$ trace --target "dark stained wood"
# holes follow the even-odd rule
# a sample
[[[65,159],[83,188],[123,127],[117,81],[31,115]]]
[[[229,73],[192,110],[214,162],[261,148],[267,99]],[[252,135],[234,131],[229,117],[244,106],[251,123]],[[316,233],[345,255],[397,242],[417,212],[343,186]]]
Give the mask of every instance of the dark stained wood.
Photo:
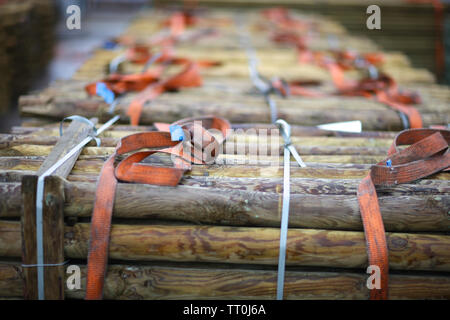
[[[161,264],[150,266],[128,265],[109,265],[105,281],[105,299],[135,300],[142,299],[247,299],[275,299],[276,293],[276,270],[251,270],[239,268],[231,268],[217,267],[213,269],[207,267],[191,266],[178,262],[176,266],[165,266]],[[285,299],[354,299],[367,300],[370,293],[365,285],[368,275],[362,272],[291,271],[287,270],[285,280]],[[391,274],[389,299],[450,299],[450,277],[429,274],[425,275],[417,275]],[[0,264],[0,297],[5,298],[18,297],[22,289],[21,268],[18,264]],[[73,290],[65,289],[67,297],[73,299],[83,299],[85,295],[86,269],[85,265],[81,265],[81,288]]]
[[[54,176],[45,177],[44,200],[43,214],[44,258],[44,264],[56,264],[64,262],[64,213],[63,209],[64,205],[64,184],[61,178]],[[65,265],[53,266],[45,267],[44,271],[45,287],[45,300],[64,300],[64,289],[65,285],[64,278],[64,271]]]
[[[25,265],[32,265],[37,264],[36,239],[36,193],[38,176],[24,176],[22,182],[23,213],[22,216],[22,262]],[[37,278],[37,269],[33,267],[27,267],[23,269],[24,281],[24,299],[38,299]]]
[[[113,224],[111,231],[111,241],[108,254],[112,260],[193,262],[256,265],[277,265],[279,246],[279,228],[262,228],[180,225],[129,225]],[[286,264],[290,266],[302,266],[364,269],[367,265],[367,257],[364,233],[360,231],[336,231],[313,229],[302,229],[290,228],[288,234]],[[450,236],[413,233],[389,233],[387,235],[390,269],[395,270],[450,271]],[[88,247],[90,235],[90,224],[78,223],[65,228],[65,252],[68,258],[77,259],[87,259]],[[0,256],[16,257],[20,254],[19,250],[13,251],[8,245],[20,242],[20,225],[16,222],[7,222],[5,227],[0,220],[0,227],[4,229],[9,228],[10,233],[7,237],[0,233]]]
[[[19,264],[15,263],[0,263],[0,298],[23,298],[24,285],[23,274],[24,270]]]
[[[180,185],[176,187],[162,187],[148,185],[120,183],[117,189],[114,210],[114,218],[129,218],[174,220],[198,223],[229,225],[266,226],[279,226],[278,208],[281,196],[275,192],[260,192],[264,190],[246,190],[245,183],[241,185],[245,190],[238,188],[239,184],[234,184],[234,188],[216,188],[217,186],[198,187],[194,181],[193,185]],[[356,195],[344,191],[348,183],[344,182],[341,187],[330,181],[324,181],[322,185],[312,186],[309,192],[302,192],[308,187],[306,182],[297,186],[299,192],[291,194],[290,226],[297,227],[326,229],[363,230]],[[385,195],[380,194],[379,201],[386,229],[392,231],[447,231],[450,224],[447,215],[450,199],[446,193],[427,193],[427,181],[423,180],[422,188],[425,192],[421,194],[412,194],[407,190],[414,190],[414,185],[405,185],[403,194],[398,191],[391,196],[388,191]],[[66,203],[64,208],[65,216],[90,217],[93,207],[96,188],[96,183],[74,182],[65,181],[64,185]],[[0,217],[15,217],[19,215],[20,204],[17,194],[18,183],[6,183],[5,189],[9,191],[0,197]],[[275,191],[280,183],[269,183],[271,191]],[[348,187],[353,191],[356,187],[356,183]],[[326,188],[329,192],[314,191]],[[264,182],[255,188],[264,188]],[[214,185],[214,179],[207,179],[204,183],[209,180]]]

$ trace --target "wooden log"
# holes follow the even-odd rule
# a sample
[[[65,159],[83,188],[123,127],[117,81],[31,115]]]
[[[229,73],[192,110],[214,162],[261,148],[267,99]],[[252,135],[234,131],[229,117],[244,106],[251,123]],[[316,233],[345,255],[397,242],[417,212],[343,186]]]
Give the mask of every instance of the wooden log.
[[[181,185],[209,188],[230,189],[236,190],[266,192],[276,193],[280,191],[280,186],[284,183],[281,178],[252,177],[248,178],[222,177],[196,176],[184,176],[179,183]],[[290,190],[292,194],[305,194],[324,195],[328,194],[343,195],[347,194],[352,195],[356,194],[359,184],[362,180],[354,179],[331,179],[291,178]],[[377,187],[377,194],[382,195],[434,195],[450,193],[450,189],[447,181],[427,179],[423,179],[410,184],[402,184],[394,186],[381,186]],[[17,189],[18,185],[12,183],[21,181],[23,176],[33,174],[33,171],[8,171],[0,170],[0,189],[11,197],[4,197],[0,203],[1,204],[9,201],[13,203],[17,197],[13,194],[17,191],[7,191]],[[96,183],[98,179],[98,175],[78,173],[69,175],[66,180],[73,182],[81,182]],[[12,208],[17,205],[6,205],[10,208]]]
[[[243,144],[236,146],[228,143],[224,151],[231,153],[223,154],[219,154],[213,163],[218,164],[249,164],[264,165],[273,164],[278,165],[282,163],[283,159],[280,155],[282,152],[280,145],[275,147],[275,151],[271,151],[267,146],[262,146],[258,149],[258,145],[252,145]],[[308,163],[341,163],[370,164],[377,163],[386,157],[386,149],[376,149],[365,152],[365,155],[360,155],[354,149],[348,148],[345,150],[340,149],[340,154],[336,155],[332,152],[340,148],[309,148],[309,152],[302,154],[302,159]],[[4,149],[0,149],[0,157],[4,156],[11,157],[48,156],[53,148],[52,146],[32,145],[24,144]],[[81,153],[86,156],[107,156],[113,154],[116,149],[113,147],[85,147]],[[253,155],[238,154],[234,154],[240,152],[251,151]],[[257,154],[261,152],[266,153],[268,152],[278,154],[274,155]],[[367,149],[362,148],[362,153]]]
[[[145,261],[206,262],[240,264],[252,264],[277,265],[279,246],[279,228],[271,228],[219,227],[215,226],[140,225],[124,225],[114,224],[111,229],[109,257],[114,260]],[[288,234],[286,264],[290,266],[304,266],[350,268],[365,268],[367,264],[367,256],[364,232],[316,230],[318,229],[296,229],[290,228]],[[389,251],[389,269],[397,270],[450,271],[450,236],[425,234],[387,233],[387,240]],[[65,253],[68,258],[83,259],[87,258],[91,224],[79,223],[65,229]],[[0,222],[0,229],[7,229],[10,234],[0,243],[21,243],[19,222]],[[20,249],[16,252],[0,247],[0,256],[6,256],[7,252],[13,257],[20,256]]]
[[[140,123],[145,124],[156,122],[167,122],[171,123],[180,119],[190,117],[197,117],[210,114],[227,118],[231,123],[254,122],[270,122],[270,116],[268,107],[262,107],[258,108],[246,106],[232,105],[218,102],[204,103],[192,105],[189,101],[181,101],[175,104],[153,103],[143,108]],[[289,119],[292,124],[313,126],[325,123],[358,120],[362,121],[365,130],[402,130],[401,119],[395,111],[388,109],[378,112],[371,110],[359,110],[357,113],[342,109],[304,109],[278,108],[279,118]],[[103,122],[111,117],[106,104],[95,100],[86,99],[70,103],[63,103],[55,102],[51,104],[39,106],[20,106],[22,116],[45,117],[56,119],[62,119],[75,113],[87,117],[99,117]],[[421,113],[425,126],[440,124],[445,124],[449,121],[446,116],[433,113]],[[127,114],[128,104],[118,103],[115,113],[121,115],[121,122],[129,121]]]
[[[323,130],[316,127],[306,126],[291,125],[292,132],[291,137],[320,137],[358,137],[380,139],[393,139],[398,132],[380,131],[363,131],[359,133],[355,133],[339,131]],[[0,142],[5,145],[14,136],[28,135],[55,136],[55,130],[59,124],[51,123],[49,125],[36,127],[28,126],[14,126],[11,130],[11,135],[3,134]],[[233,129],[240,129],[245,130],[252,129],[256,129],[256,134],[260,134],[261,130],[266,130],[277,129],[276,125],[260,123],[243,123],[239,124],[231,124]],[[106,132],[127,131],[131,133],[150,131],[156,130],[153,126],[133,126],[123,125],[114,125],[111,130],[106,131],[99,136],[105,137]]]
[[[291,178],[314,178],[337,179],[363,179],[366,175],[371,165],[363,164],[338,164],[316,163],[308,163],[308,168],[300,168],[294,161],[291,165]],[[275,166],[235,165],[194,165],[191,170],[185,173],[185,176],[240,177],[255,177],[278,178],[283,177],[283,168]],[[0,170],[21,171],[37,171],[43,161],[43,157],[31,157],[27,158],[7,157],[0,157]],[[84,156],[80,156],[81,159],[77,161],[71,174],[99,174],[102,166],[106,158],[101,156],[84,159]],[[443,172],[430,176],[430,179],[439,180],[450,180],[450,173],[446,172]]]
[[[389,147],[392,143],[393,137],[359,136],[348,136],[344,135],[335,137],[329,136],[292,136],[290,141],[299,146],[338,146],[361,147]],[[279,131],[272,130],[271,128],[263,132],[257,128],[239,128],[232,131],[230,131],[226,141],[238,143],[266,143],[269,145],[276,143],[281,144],[283,139],[279,135]],[[1,135],[1,140],[3,147],[9,147],[8,143],[14,145],[21,144],[21,139],[29,142],[36,141],[38,145],[47,145],[46,141],[54,141],[58,134],[56,130],[44,130],[21,136],[9,135]],[[101,140],[110,145],[119,140],[114,141],[105,138],[112,138],[117,139],[122,138],[128,135],[145,131],[139,130],[112,130],[103,132],[100,136]]]
[[[275,193],[227,189],[203,188],[181,185],[174,188],[135,184],[124,184],[120,183],[117,188],[114,206],[114,217],[119,218],[158,219],[210,224],[253,226],[271,226],[278,227],[280,222],[279,209],[281,200],[279,191]],[[424,195],[407,195],[380,196],[379,202],[386,229],[392,231],[448,231],[449,223],[448,212],[450,197],[446,194]],[[363,230],[356,195],[334,194],[313,194],[291,194],[290,227],[297,227],[342,230]],[[65,194],[66,204],[64,210],[65,216],[90,217],[93,208],[96,186],[92,183],[83,183],[65,182]],[[17,194],[19,183],[1,183],[0,217],[17,217],[21,206]]]
[[[0,135],[0,156],[16,156],[45,155],[48,151],[44,148],[37,146],[53,146],[57,142],[58,138],[53,136],[40,136],[26,135],[22,136],[8,135]],[[300,150],[302,155],[350,155],[373,156],[373,155],[384,156],[387,154],[388,148],[384,147],[369,147],[347,146],[311,146],[294,144],[297,150]],[[248,154],[251,152],[257,155],[266,153],[275,150],[270,141],[267,145],[259,142],[249,144],[245,143],[230,142],[225,144],[223,148],[224,153],[229,154],[234,154],[239,151]],[[82,154],[86,155],[97,154],[106,147],[115,148],[120,140],[120,138],[114,138],[106,137],[100,139],[101,143],[102,149],[91,148],[97,144],[93,141],[83,150]],[[283,150],[283,146],[278,143],[278,154],[282,154]]]
[[[174,266],[155,265],[151,266],[125,265],[109,265],[105,280],[105,299],[135,300],[140,299],[245,299],[275,299],[276,293],[276,270],[255,270],[218,267],[214,269],[196,266],[183,266],[178,264]],[[369,291],[366,286],[367,275],[363,273],[344,272],[308,271],[293,271],[287,270],[285,280],[285,299],[368,299]],[[450,299],[450,282],[449,277],[436,275],[410,275],[390,274],[389,299]],[[22,289],[21,268],[16,264],[0,264],[0,297],[16,297]],[[73,290],[66,289],[66,297],[73,299],[83,299],[85,294],[86,270],[85,265],[81,265],[81,288]]]

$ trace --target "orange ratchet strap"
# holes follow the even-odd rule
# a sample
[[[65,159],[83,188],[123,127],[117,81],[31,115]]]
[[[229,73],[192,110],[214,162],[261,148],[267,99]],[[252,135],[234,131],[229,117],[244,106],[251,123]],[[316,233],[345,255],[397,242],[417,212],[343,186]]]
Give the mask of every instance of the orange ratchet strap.
[[[165,186],[177,186],[185,171],[192,169],[190,164],[205,164],[205,158],[213,159],[219,154],[215,154],[216,147],[223,143],[230,129],[230,124],[226,119],[210,116],[184,119],[174,123],[183,129],[185,139],[190,141],[172,141],[170,132],[146,132],[133,134],[121,139],[114,152],[105,163],[102,169],[97,187],[96,198],[91,221],[91,232],[88,257],[86,293],[85,299],[90,300],[102,299],[104,282],[107,266],[112,215],[117,184],[118,180],[122,181]],[[139,162],[157,152],[175,156],[174,167],[157,167]],[[117,156],[126,154],[137,151],[123,160],[115,167],[115,161]],[[214,129],[220,131],[221,137],[215,136],[207,130]],[[153,151],[138,151],[143,148],[161,148]],[[201,132],[202,136],[198,142],[194,132]],[[184,149],[183,142],[188,144],[188,150]],[[208,149],[211,155],[207,154]]]
[[[197,87],[202,85],[202,79],[199,72],[199,68],[198,64],[191,62],[179,73],[171,77],[166,80],[162,80],[150,85],[144,90],[137,95],[131,102],[127,112],[129,116],[132,125],[138,125],[143,107],[147,102],[154,99],[164,92],[179,89],[183,87]]]
[[[317,86],[321,83],[318,81],[291,81],[287,82],[282,79],[276,78],[271,81],[271,86],[279,92],[283,97],[294,96],[315,97],[313,98],[322,97],[325,96],[319,92],[317,92],[305,87],[310,86]]]
[[[370,299],[388,299],[388,275],[389,271],[388,252],[384,227],[377,197],[376,186],[391,186],[420,179],[442,171],[448,171],[450,167],[450,130],[428,129],[411,129],[400,132],[395,138],[388,152],[388,158],[372,167],[367,177],[363,179],[358,188],[357,195],[365,234],[369,264],[380,267],[381,279],[381,288],[370,290]],[[399,151],[397,145],[411,145],[403,150]]]
[[[414,129],[423,127],[423,123],[422,118],[418,110],[411,105],[421,103],[420,97],[415,93],[406,91],[400,92],[394,80],[390,77],[384,74],[381,74],[375,79],[366,78],[359,81],[355,84],[344,80],[342,69],[335,65],[330,65],[329,67],[333,80],[341,95],[358,96],[362,96],[368,98],[373,98],[395,110],[403,114],[407,117],[409,127]]]
[[[116,94],[122,94],[126,92],[135,91],[141,91],[147,87],[150,84],[158,81],[162,73],[163,68],[159,68],[154,70],[147,70],[146,72],[138,74],[130,74],[126,75],[118,74],[112,74],[108,76],[104,79],[100,81],[105,83],[108,88]],[[85,88],[86,92],[90,95],[96,95],[97,82],[88,84]]]
[[[278,28],[289,30],[295,29],[296,30],[305,30],[310,29],[310,23],[293,18],[291,16],[286,8],[279,7],[272,8],[266,9],[262,11],[262,15],[268,19],[268,20],[277,25]]]

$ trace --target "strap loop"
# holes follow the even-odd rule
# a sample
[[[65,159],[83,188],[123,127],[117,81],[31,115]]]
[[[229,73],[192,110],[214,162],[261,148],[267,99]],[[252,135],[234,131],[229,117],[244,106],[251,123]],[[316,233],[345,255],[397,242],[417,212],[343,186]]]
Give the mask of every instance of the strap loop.
[[[388,152],[388,158],[373,166],[368,174],[359,185],[357,193],[367,246],[369,264],[379,266],[381,273],[381,288],[371,290],[370,299],[388,299],[388,280],[389,272],[388,251],[384,227],[376,193],[376,186],[387,186],[414,181],[442,171],[450,171],[450,130],[428,129],[411,129],[400,132],[395,138]],[[411,145],[403,150],[398,149],[397,145]]]
[[[143,132],[130,135],[121,139],[118,144],[115,152],[105,163],[102,169],[97,188],[96,199],[92,216],[88,259],[86,300],[102,299],[104,282],[107,266],[111,222],[114,204],[115,193],[118,180],[130,182],[168,186],[177,186],[185,171],[190,169],[192,164],[204,164],[203,157],[203,149],[213,143],[214,147],[225,139],[231,126],[227,120],[210,116],[205,117],[184,119],[172,124],[175,128],[180,127],[188,132],[202,129],[201,145],[192,142],[189,149],[185,152],[183,143],[191,141],[172,141],[170,132]],[[172,155],[173,167],[158,167],[140,163],[144,159],[157,152],[161,152]],[[152,151],[139,151],[132,154],[123,160],[115,168],[114,163],[117,156],[139,150],[144,148],[160,148]],[[223,135],[221,139],[215,137],[207,132],[206,129],[215,129],[220,131]],[[201,148],[202,158],[196,157],[195,148]],[[202,125],[195,122],[202,121]],[[219,154],[212,154],[213,158]],[[185,137],[190,136],[185,133]]]

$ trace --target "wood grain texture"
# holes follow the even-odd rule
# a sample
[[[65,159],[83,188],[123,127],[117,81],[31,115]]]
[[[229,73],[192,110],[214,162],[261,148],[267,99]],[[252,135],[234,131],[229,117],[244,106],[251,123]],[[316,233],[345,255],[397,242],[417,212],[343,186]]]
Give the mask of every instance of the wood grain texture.
[[[113,224],[111,232],[109,259],[136,261],[208,262],[234,264],[278,265],[279,228],[259,228],[177,225],[127,225]],[[288,234],[286,262],[288,266],[303,266],[349,268],[365,268],[367,264],[367,257],[363,232],[337,231],[310,229],[296,229],[290,228]],[[390,266],[391,270],[411,270],[450,271],[450,236],[425,234],[387,233]],[[79,223],[65,228],[65,253],[68,258],[86,259],[90,234],[90,224]],[[13,252],[8,246],[21,242],[19,223],[8,221],[7,226],[11,231],[9,236],[0,242],[7,245],[0,247],[0,256],[18,257],[21,251]]]
[[[343,150],[338,148],[323,148],[309,148],[310,154],[302,154],[302,158],[305,162],[312,163],[341,163],[364,164],[370,164],[377,163],[385,158],[385,150],[371,149],[369,153],[361,150],[360,154],[354,150],[347,153]],[[281,165],[283,159],[280,155],[282,146],[276,146],[275,151],[266,156],[266,149],[263,154],[258,156],[258,145],[247,146],[240,150],[234,144],[231,148],[229,143],[225,150],[226,154],[220,153],[214,161],[215,164],[246,164],[263,165],[272,164]],[[22,157],[39,156],[48,157],[54,148],[49,146],[22,144],[13,147],[0,150],[0,157]],[[81,153],[85,158],[111,155],[115,152],[115,147],[85,147]],[[251,150],[250,156],[242,153]]]
[[[50,146],[54,146],[57,140],[55,136],[27,135],[20,136],[12,135],[2,135],[0,143],[0,156],[22,156],[43,155],[47,155]],[[302,155],[349,155],[372,156],[376,155],[382,157],[387,155],[388,147],[356,146],[347,146],[325,145],[310,145],[311,141],[308,143],[301,143],[293,144],[295,148],[300,151]],[[267,155],[273,150],[281,155],[283,150],[281,142],[272,148],[272,145],[259,142],[247,144],[248,143],[226,143],[223,147],[223,154],[235,154],[238,152],[242,154]],[[95,141],[92,141],[81,153],[85,155],[106,154],[112,151],[107,148],[115,148],[120,140],[119,138],[105,137],[100,139],[102,148],[95,148]],[[99,153],[100,150],[106,150],[102,153]]]
[[[260,226],[279,226],[280,218],[279,212],[281,197],[279,184],[272,185],[276,192],[249,191],[236,188],[221,189],[210,186],[202,187],[183,185],[162,188],[157,186],[119,183],[114,206],[114,217],[121,218],[158,219],[210,224]],[[305,183],[299,185],[299,193],[291,193],[290,227],[348,230],[363,230],[356,195],[336,192],[320,192]],[[449,227],[448,210],[450,199],[447,194],[407,194],[381,195],[379,201],[386,229],[392,231],[447,231]],[[95,183],[73,182],[64,183],[65,193],[65,202],[64,212],[66,216],[90,217],[93,207],[96,187]],[[20,200],[17,193],[19,183],[6,183],[9,192],[0,196],[0,217],[18,217],[20,210]],[[320,188],[330,190],[342,190],[346,185],[338,186],[332,183],[324,183]],[[308,193],[303,193],[303,188],[312,188]]]
[[[295,162],[291,162],[291,177],[296,178],[313,178],[336,179],[363,179],[366,175],[371,166],[367,164],[311,163],[307,163],[308,168],[300,168]],[[185,176],[237,177],[254,177],[277,178],[283,177],[283,168],[275,166],[239,165],[226,165],[193,165],[191,171],[186,172]],[[43,161],[44,157],[29,157],[25,158],[11,157],[0,157],[0,170],[5,171],[37,171]],[[107,159],[106,156],[93,156],[86,159],[81,155],[70,174],[99,174],[104,161]],[[441,172],[427,178],[437,180],[450,180],[450,173],[446,172]]]
[[[36,196],[38,176],[25,176],[22,181],[23,213],[21,217],[21,233],[16,231],[16,236],[19,235],[19,239],[11,243],[12,246],[17,245],[17,242],[21,243],[22,251],[22,263],[25,265],[33,265],[37,263],[36,227]],[[32,300],[38,298],[37,277],[37,269],[32,267],[30,268],[24,268],[23,272],[24,288],[24,298]],[[16,227],[16,223],[11,222],[6,225],[10,228]]]
[[[140,120],[141,124],[150,124],[154,122],[172,122],[189,117],[197,117],[209,114],[227,118],[231,123],[270,122],[270,115],[267,107],[258,109],[253,107],[229,105],[219,102],[198,103],[194,105],[184,101],[175,103],[155,103],[150,106],[144,106]],[[293,124],[311,126],[333,122],[358,120],[362,121],[365,130],[401,130],[402,126],[400,118],[394,111],[387,109],[377,113],[373,110],[360,110],[356,112],[340,109],[301,109],[279,108],[279,117],[287,119]],[[40,106],[20,106],[21,115],[30,117],[47,117],[53,119],[61,119],[75,113],[87,117],[97,117],[103,121],[107,120],[111,117],[106,104],[95,100],[84,99],[71,102],[66,101]],[[424,126],[436,124],[446,124],[447,117],[440,117],[438,113],[422,113]],[[118,104],[115,112],[121,116],[121,122],[129,122],[127,114],[128,104]]]
[[[43,174],[59,160],[63,158],[67,154],[78,144],[85,138],[86,138],[92,129],[90,125],[75,119],[70,125],[56,144],[46,155],[47,156],[37,173],[38,177]],[[56,170],[53,174],[58,176],[67,177],[72,169],[74,164],[82,150],[82,148]],[[91,119],[96,123],[97,119]]]
[[[24,288],[23,269],[19,264],[15,263],[8,263],[0,262],[0,298],[23,298]]]
[[[142,299],[197,299],[275,299],[276,293],[276,271],[266,270],[254,270],[219,268],[213,269],[180,265],[176,267],[158,266],[116,265],[110,265],[105,279],[105,299],[135,300]],[[365,285],[368,276],[364,273],[304,271],[287,271],[285,281],[285,299],[357,299],[366,300],[369,296],[369,292]],[[426,275],[407,275],[391,274],[389,299],[450,299],[450,278],[446,276]],[[21,269],[18,265],[0,263],[0,298],[16,297],[22,290]],[[81,270],[82,274],[81,289],[72,291],[66,288],[66,297],[74,299],[83,299],[85,294],[86,272],[86,267],[82,265]]]
[[[45,178],[43,209],[43,224],[44,264],[58,264],[64,262],[64,214],[63,210],[64,202],[64,184],[62,180],[55,176],[50,176]],[[46,300],[64,300],[64,289],[65,285],[64,278],[64,265],[59,266],[50,266],[44,268],[44,278],[45,282],[44,291]]]

